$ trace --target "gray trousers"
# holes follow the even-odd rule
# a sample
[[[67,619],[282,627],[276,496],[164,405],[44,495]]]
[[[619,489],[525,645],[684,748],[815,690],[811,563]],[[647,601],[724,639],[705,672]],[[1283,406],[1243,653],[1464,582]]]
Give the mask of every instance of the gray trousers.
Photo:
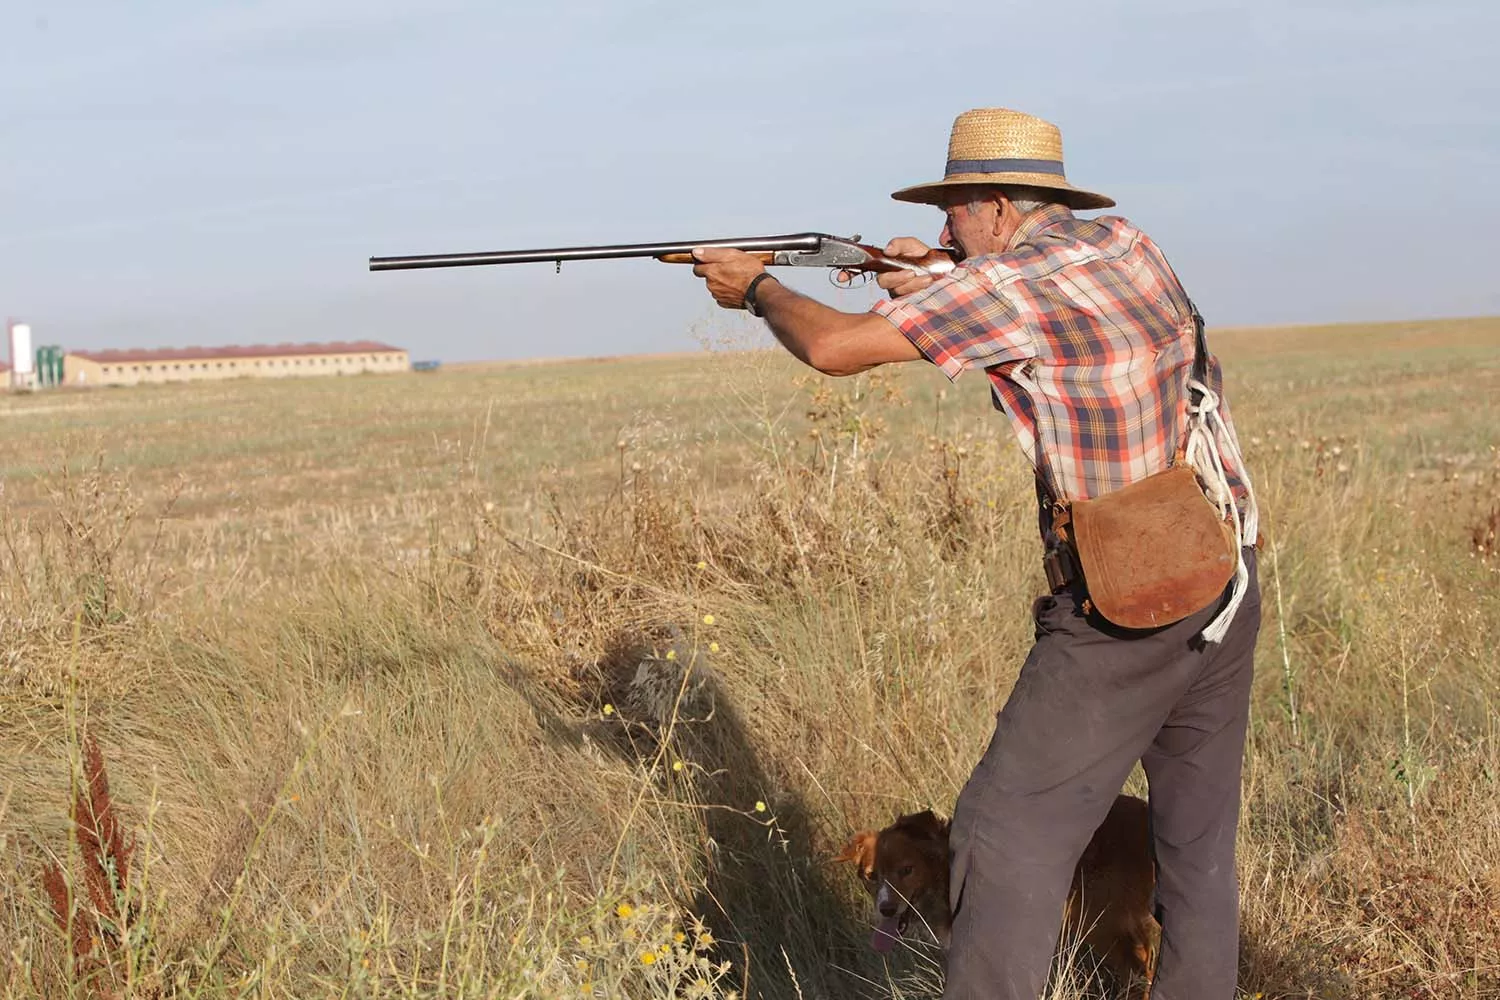
[[[992,740],[958,799],[951,826],[953,924],[944,997],[950,1000],[1036,1000],[1045,988],[1074,866],[1138,759],[1149,781],[1150,816],[1157,867],[1157,914],[1163,929],[1153,1000],[1233,1000],[1237,975],[1238,911],[1235,845],[1253,658],[1261,611],[1254,552],[1246,550],[1251,585],[1223,643],[1207,646],[1194,639],[1221,603],[1172,626],[1148,632],[1121,631],[1082,611],[1080,595],[1066,590],[1036,602],[1036,642],[998,719]]]

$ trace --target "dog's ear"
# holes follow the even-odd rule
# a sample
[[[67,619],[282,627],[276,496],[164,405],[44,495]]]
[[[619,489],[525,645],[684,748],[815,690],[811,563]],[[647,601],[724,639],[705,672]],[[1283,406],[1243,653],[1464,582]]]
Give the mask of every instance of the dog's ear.
[[[876,832],[871,830],[857,832],[840,854],[834,859],[838,862],[853,862],[861,879],[869,879],[873,875],[876,857],[876,844],[878,836]]]
[[[898,821],[898,826],[908,831],[915,836],[931,839],[946,839],[949,832],[949,821],[939,817],[929,809],[922,812],[903,816]]]

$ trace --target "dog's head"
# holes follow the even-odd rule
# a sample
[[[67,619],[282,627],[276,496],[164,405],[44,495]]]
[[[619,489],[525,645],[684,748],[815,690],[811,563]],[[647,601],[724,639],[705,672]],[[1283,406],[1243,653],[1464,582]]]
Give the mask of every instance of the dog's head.
[[[878,923],[870,941],[873,949],[887,953],[912,924],[915,916],[941,944],[946,942],[951,921],[948,906],[949,874],[948,823],[929,811],[901,816],[884,830],[858,832],[838,857],[838,861],[852,862],[874,904]]]

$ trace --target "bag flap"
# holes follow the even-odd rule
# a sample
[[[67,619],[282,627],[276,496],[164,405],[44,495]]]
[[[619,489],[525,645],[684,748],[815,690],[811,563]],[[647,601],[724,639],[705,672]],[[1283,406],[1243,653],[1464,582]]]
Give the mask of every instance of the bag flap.
[[[1204,495],[1194,470],[1182,464],[1099,498],[1071,504],[1072,535],[1093,604],[1106,619],[1129,628],[1154,628],[1175,621],[1202,609],[1220,595],[1235,573],[1238,555],[1234,550],[1233,527]]]

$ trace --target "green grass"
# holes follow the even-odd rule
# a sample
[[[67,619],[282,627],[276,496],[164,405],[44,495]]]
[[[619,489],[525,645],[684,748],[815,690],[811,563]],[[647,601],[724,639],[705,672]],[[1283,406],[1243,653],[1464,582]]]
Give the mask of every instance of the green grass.
[[[0,397],[0,997],[187,997],[926,996],[935,990],[937,956],[919,950],[885,964],[868,950],[864,896],[830,860],[851,831],[927,805],[945,814],[982,749],[1031,636],[1026,611],[1040,584],[1030,478],[978,375],[954,387],[922,365],[839,382],[810,376],[776,352],[705,352],[691,357],[462,368],[434,374],[173,386]],[[1245,780],[1242,989],[1270,997],[1482,997],[1500,992],[1500,675],[1491,640],[1500,627],[1500,566],[1484,533],[1500,515],[1500,319],[1211,333],[1265,513],[1264,620]],[[117,812],[139,838],[115,917],[129,926],[75,957],[40,884],[48,856],[72,872],[78,921],[98,913],[68,821],[86,733],[100,743]],[[1089,984],[1064,980],[1057,996],[1088,995]]]

